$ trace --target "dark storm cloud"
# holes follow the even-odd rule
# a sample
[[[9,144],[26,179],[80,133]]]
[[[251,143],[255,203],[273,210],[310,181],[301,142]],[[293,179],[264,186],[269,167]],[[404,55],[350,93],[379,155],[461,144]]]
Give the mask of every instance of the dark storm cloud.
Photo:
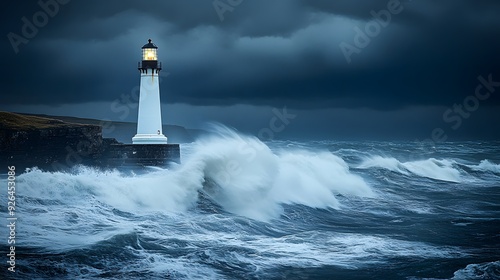
[[[10,2],[4,5],[2,31],[4,38],[1,49],[4,63],[0,103],[54,104],[110,101],[130,92],[138,85],[136,65],[140,57],[140,48],[150,36],[160,48],[159,55],[169,76],[162,81],[163,102],[208,105],[252,104],[303,108],[346,107],[397,108],[415,105],[451,105],[474,93],[478,76],[492,74],[494,80],[499,80],[500,19],[494,13],[500,9],[499,1],[415,1],[401,1],[405,10],[392,16],[391,22],[358,54],[353,54],[351,64],[347,62],[338,44],[344,42],[354,45],[355,27],[363,29],[371,18],[371,11],[386,9],[389,0],[339,1],[304,1],[294,0],[266,1],[244,0],[230,12],[225,12],[222,22],[211,1],[72,1],[60,7],[60,11],[25,45],[19,45],[19,53],[15,54],[7,36],[10,31],[21,35],[21,17],[31,18],[40,8],[36,1]],[[500,104],[499,95],[492,95],[484,104]]]

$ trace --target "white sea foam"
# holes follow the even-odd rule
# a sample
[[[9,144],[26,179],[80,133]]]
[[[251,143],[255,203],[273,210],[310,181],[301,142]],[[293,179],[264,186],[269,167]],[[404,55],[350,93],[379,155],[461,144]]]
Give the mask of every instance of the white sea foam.
[[[374,157],[368,157],[357,167],[360,168],[364,169],[373,168],[383,168],[392,171],[408,175],[409,173],[406,169],[403,163],[394,158],[388,157],[376,156],[372,156]]]
[[[466,165],[469,167],[474,170],[479,171],[488,171],[496,173],[500,173],[500,164],[495,164],[488,160],[483,160],[477,165]]]
[[[278,237],[250,236],[227,232],[210,232],[210,234],[192,234],[182,236],[183,240],[191,244],[202,244],[211,248],[204,253],[214,260],[222,259],[229,263],[231,251],[239,251],[238,255],[232,255],[235,263],[251,265],[257,268],[270,269],[280,266],[309,267],[331,265],[352,269],[375,263],[385,263],[389,258],[398,257],[429,258],[451,258],[462,257],[466,255],[458,247],[436,246],[421,242],[408,241],[379,236],[348,233],[340,233],[317,231],[306,232]],[[159,235],[154,238],[165,238]],[[224,248],[231,248],[231,250],[224,250]]]
[[[19,193],[25,196],[40,199],[54,199],[65,203],[94,198],[115,208],[134,213],[142,211],[154,211],[183,212],[195,205],[200,190],[205,193],[228,211],[259,220],[268,220],[279,217],[282,212],[281,204],[300,204],[318,208],[337,208],[341,206],[335,196],[339,194],[346,196],[369,197],[374,196],[373,191],[361,177],[350,172],[348,165],[339,157],[323,151],[316,152],[301,150],[285,150],[275,153],[266,145],[254,137],[244,136],[224,127],[218,127],[218,134],[198,141],[190,147],[190,152],[183,160],[183,164],[169,169],[153,169],[145,174],[133,175],[125,175],[117,171],[102,172],[91,168],[82,167],[74,173],[56,172],[45,172],[35,169],[19,176]]]
[[[491,262],[478,264],[471,264],[467,265],[464,269],[461,269],[455,272],[452,280],[463,280],[498,279],[500,278],[500,261]]]
[[[398,187],[395,192],[390,186],[398,183],[409,188],[408,180],[418,176],[454,182],[467,178],[467,171],[478,170],[469,176],[486,175],[490,178],[498,166],[488,160],[466,168],[460,161],[431,159],[414,162],[403,162],[391,157],[368,157],[358,166],[369,170],[351,169],[343,159],[328,152],[276,145],[277,149],[272,149],[254,137],[248,137],[224,128],[218,128],[220,133],[183,147],[183,163],[170,169],[150,168],[145,172],[134,174],[80,167],[73,172],[45,172],[33,169],[16,177],[19,224],[17,232],[22,250],[34,248],[35,254],[27,254],[19,263],[39,273],[43,269],[54,275],[61,275],[64,270],[72,278],[93,278],[117,274],[113,279],[136,278],[138,274],[153,278],[204,279],[247,278],[276,278],[278,273],[295,272],[301,268],[324,267],[326,272],[332,266],[350,269],[366,268],[385,269],[391,274],[404,275],[409,273],[396,266],[402,262],[420,263],[424,260],[461,259],[471,259],[466,245],[448,246],[449,242],[426,238],[426,233],[413,232],[415,222],[432,225],[436,214],[451,220],[457,231],[474,221],[495,222],[494,215],[485,212],[487,216],[467,217],[474,213],[466,209],[467,219],[452,219],[441,204],[426,196],[425,192],[409,195]],[[498,262],[468,266],[456,272],[454,279],[480,279],[484,274],[498,279]],[[341,208],[343,211],[313,211],[304,207],[289,207],[288,218],[273,220],[283,213],[282,204],[300,204],[315,208]],[[376,199],[362,200],[376,194],[356,172],[375,175],[370,179],[381,189]],[[397,176],[378,176],[373,168],[392,170]],[[198,198],[201,192],[220,205],[212,212],[213,203]],[[452,202],[453,211],[459,215],[460,203]],[[220,208],[239,215],[220,213]],[[0,232],[3,237],[8,235],[5,226]],[[6,206],[6,196],[2,196],[0,202]],[[429,239],[436,243],[422,242]],[[48,252],[52,258],[44,258]],[[266,224],[257,220],[271,221]]]
[[[381,168],[400,173],[405,175],[414,174],[423,177],[439,180],[453,182],[461,182],[462,178],[460,171],[453,166],[454,161],[443,159],[438,159],[432,158],[424,160],[416,161],[402,162],[394,158],[388,157],[374,156],[365,159],[358,167],[363,169],[372,168]]]

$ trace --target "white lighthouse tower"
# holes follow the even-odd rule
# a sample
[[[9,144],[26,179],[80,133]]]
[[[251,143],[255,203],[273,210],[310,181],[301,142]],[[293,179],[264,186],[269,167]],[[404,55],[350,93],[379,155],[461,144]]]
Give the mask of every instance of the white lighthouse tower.
[[[133,144],[167,144],[167,138],[162,131],[161,108],[159,88],[159,73],[161,69],[161,62],[158,62],[157,55],[157,51],[158,47],[149,39],[147,44],[142,47],[142,62],[139,62],[138,68],[141,74],[140,89],[140,95],[138,113],[137,133],[132,139]]]

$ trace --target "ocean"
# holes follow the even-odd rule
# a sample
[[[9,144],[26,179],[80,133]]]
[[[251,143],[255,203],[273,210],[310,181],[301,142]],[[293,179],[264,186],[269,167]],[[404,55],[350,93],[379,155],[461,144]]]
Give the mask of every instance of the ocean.
[[[0,279],[458,279],[500,279],[500,142],[477,141],[436,143],[423,146],[413,142],[329,141],[266,141],[227,130],[182,146],[182,164],[168,168],[148,167],[140,170],[120,169],[109,170],[81,165],[67,172],[49,172],[38,169],[16,170],[15,209],[16,224],[15,241],[15,272],[9,271],[9,228],[3,225],[0,230],[2,261]],[[7,166],[3,168],[0,183],[2,191],[0,206],[4,223],[8,224]]]

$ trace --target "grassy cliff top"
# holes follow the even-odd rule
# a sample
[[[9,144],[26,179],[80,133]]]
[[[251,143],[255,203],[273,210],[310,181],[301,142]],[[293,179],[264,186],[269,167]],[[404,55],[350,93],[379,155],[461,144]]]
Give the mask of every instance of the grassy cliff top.
[[[58,128],[67,127],[65,128],[74,127],[83,127],[88,125],[63,122],[64,121],[49,118],[33,116],[24,115],[13,113],[0,111],[0,129],[30,130],[37,129],[43,129]]]

